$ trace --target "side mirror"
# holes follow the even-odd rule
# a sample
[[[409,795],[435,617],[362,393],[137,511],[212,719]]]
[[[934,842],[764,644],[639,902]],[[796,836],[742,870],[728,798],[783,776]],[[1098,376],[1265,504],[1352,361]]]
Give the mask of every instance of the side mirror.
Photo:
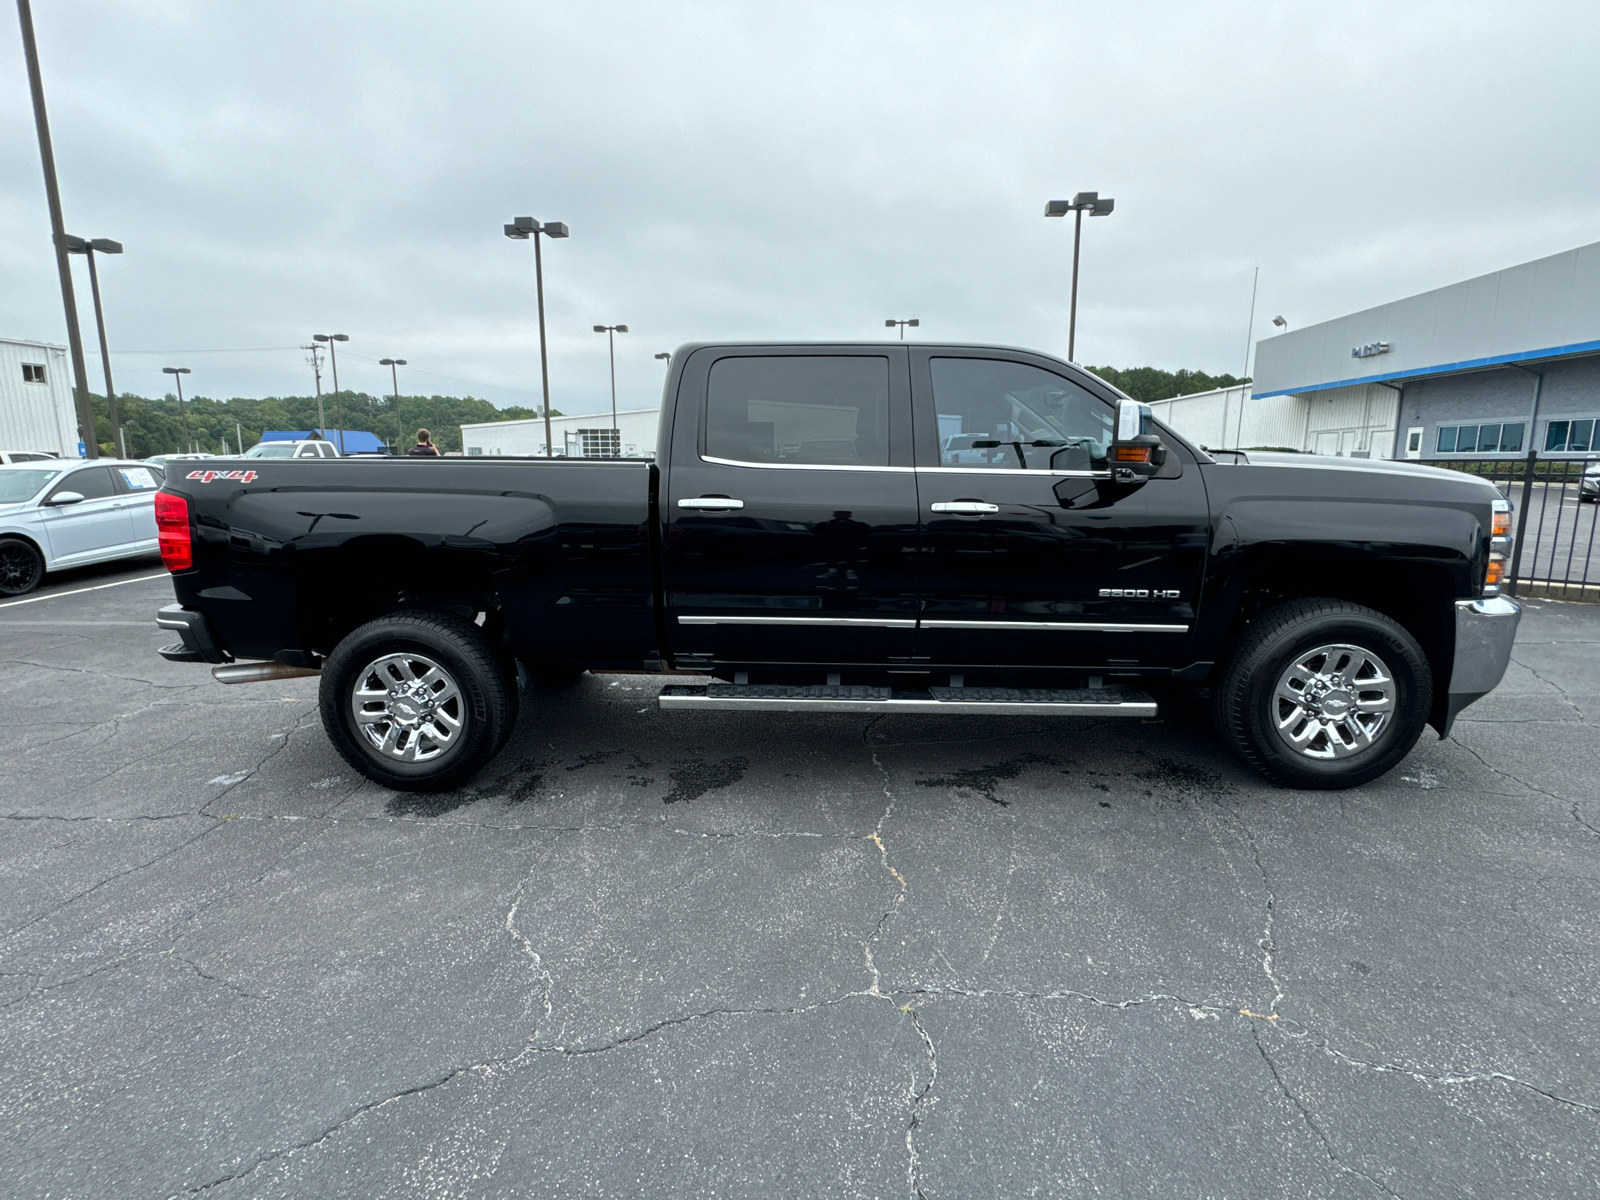
[[[62,491],[56,493],[44,502],[48,506],[64,506],[77,504],[83,502],[85,498],[82,494],[70,491]]]
[[[1114,481],[1125,484],[1139,484],[1153,476],[1165,461],[1166,453],[1154,431],[1152,410],[1149,405],[1125,398],[1118,403],[1116,431],[1110,454],[1110,465]]]

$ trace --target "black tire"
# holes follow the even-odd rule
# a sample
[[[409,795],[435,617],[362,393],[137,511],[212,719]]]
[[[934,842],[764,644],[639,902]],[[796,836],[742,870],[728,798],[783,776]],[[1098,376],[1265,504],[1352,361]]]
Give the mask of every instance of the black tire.
[[[11,596],[20,596],[32,591],[38,587],[44,576],[45,570],[43,557],[35,547],[20,538],[0,538],[0,595]]]
[[[337,750],[352,767],[383,786],[402,791],[443,791],[461,785],[485,766],[510,738],[518,708],[514,677],[496,657],[478,626],[448,613],[418,612],[383,616],[356,629],[340,642],[322,666],[319,699],[324,728]],[[410,724],[389,719],[396,693],[391,689],[388,701],[374,687],[379,678],[372,668],[386,660],[384,684],[404,689],[409,685],[422,691],[442,679],[441,693],[452,696],[441,707],[440,718]],[[374,719],[357,723],[357,688],[379,698],[363,702]],[[365,728],[395,747],[390,753],[367,737]],[[424,759],[402,761],[407,745]],[[431,674],[414,669],[424,661],[437,669]],[[447,743],[440,740],[452,724],[457,727]],[[413,704],[402,711],[414,716],[419,708]]]
[[[1391,618],[1366,607],[1334,599],[1317,598],[1292,601],[1266,611],[1247,628],[1225,665],[1212,695],[1213,717],[1221,736],[1248,765],[1279,786],[1306,789],[1344,789],[1367,783],[1390,770],[1409,754],[1425,727],[1432,700],[1433,683],[1427,658],[1411,634]],[[1308,661],[1337,676],[1340,664],[1353,662],[1356,655],[1315,657],[1314,652],[1324,647],[1347,647],[1374,656],[1387,675],[1372,667],[1350,666],[1349,672],[1368,671],[1374,689],[1333,687],[1322,695],[1313,695],[1315,688],[1328,686],[1324,677],[1315,677],[1296,694],[1309,698],[1300,713],[1314,712],[1318,715],[1299,720],[1294,701],[1279,699],[1280,680],[1293,692],[1293,681],[1312,673],[1299,666]],[[1360,722],[1375,720],[1377,714],[1352,712],[1355,698],[1370,706],[1383,704],[1387,693],[1393,706],[1386,719],[1372,731]],[[1308,739],[1297,749],[1290,742],[1297,735]],[[1279,734],[1280,719],[1295,722]]]

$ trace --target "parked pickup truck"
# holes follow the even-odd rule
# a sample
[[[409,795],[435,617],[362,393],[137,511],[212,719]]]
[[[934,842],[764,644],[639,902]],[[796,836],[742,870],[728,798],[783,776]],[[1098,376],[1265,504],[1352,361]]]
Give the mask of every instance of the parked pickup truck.
[[[1458,713],[1500,683],[1521,611],[1499,593],[1509,549],[1509,508],[1494,486],[1468,475],[1403,463],[1199,450],[1100,379],[1050,356],[994,346],[889,344],[689,344],[675,353],[663,396],[658,459],[212,460],[170,473],[156,503],[161,546],[178,598],[157,617],[182,640],[161,652],[170,660],[211,662],[224,683],[318,673],[326,733],[353,767],[392,789],[457,787],[499,751],[539,685],[590,669],[699,675],[664,682],[660,709],[1095,717],[1154,715],[1149,688],[1206,687],[1221,736],[1248,765],[1281,785],[1346,788],[1384,774],[1408,753],[1428,723],[1444,737]]]

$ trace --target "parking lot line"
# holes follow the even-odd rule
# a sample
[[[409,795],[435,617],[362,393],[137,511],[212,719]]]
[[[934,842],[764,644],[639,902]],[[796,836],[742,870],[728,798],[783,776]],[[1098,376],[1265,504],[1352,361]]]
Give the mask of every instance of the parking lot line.
[[[0,604],[0,609],[19,606],[45,600],[73,595],[120,586],[131,583],[170,577],[166,571],[158,574],[116,581],[104,584],[18,600]]]

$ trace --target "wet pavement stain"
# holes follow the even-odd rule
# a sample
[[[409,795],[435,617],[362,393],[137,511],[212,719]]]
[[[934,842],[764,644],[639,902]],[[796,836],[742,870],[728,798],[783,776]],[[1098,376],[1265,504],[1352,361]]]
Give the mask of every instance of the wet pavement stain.
[[[708,763],[701,760],[684,760],[672,769],[669,777],[671,786],[663,801],[667,804],[695,799],[710,791],[727,787],[741,779],[749,766],[749,760],[742,756],[733,756],[715,763]]]
[[[919,786],[951,788],[976,792],[982,795],[992,803],[1002,807],[1009,806],[1009,801],[1000,799],[995,792],[1001,782],[1016,779],[1030,765],[1055,763],[1055,759],[1029,752],[1001,763],[974,768],[963,768],[947,775],[916,781]]]

